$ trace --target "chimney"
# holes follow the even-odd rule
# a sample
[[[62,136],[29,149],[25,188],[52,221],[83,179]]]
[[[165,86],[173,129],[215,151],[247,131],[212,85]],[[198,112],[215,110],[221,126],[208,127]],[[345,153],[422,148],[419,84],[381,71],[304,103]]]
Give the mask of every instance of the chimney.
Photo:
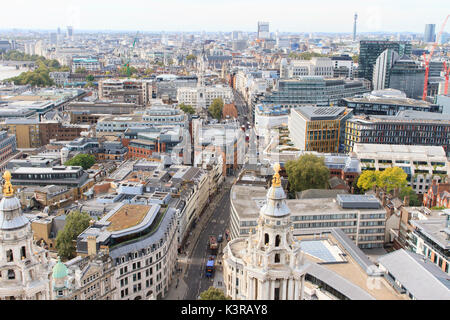
[[[87,237],[88,251],[88,255],[90,256],[95,255],[97,254],[96,237],[97,236],[89,236]]]

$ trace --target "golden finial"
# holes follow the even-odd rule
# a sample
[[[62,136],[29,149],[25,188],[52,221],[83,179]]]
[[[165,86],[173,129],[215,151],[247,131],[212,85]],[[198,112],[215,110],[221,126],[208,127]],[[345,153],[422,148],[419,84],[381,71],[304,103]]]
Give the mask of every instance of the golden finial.
[[[11,183],[11,175],[10,171],[6,170],[3,176],[3,177],[5,180],[5,182],[3,188],[3,195],[6,196],[13,196],[14,194],[14,189]]]
[[[279,172],[280,170],[280,164],[278,163],[277,162],[274,166],[274,170],[275,172],[273,176],[272,182],[272,186],[275,187],[280,187],[281,185],[281,181]]]

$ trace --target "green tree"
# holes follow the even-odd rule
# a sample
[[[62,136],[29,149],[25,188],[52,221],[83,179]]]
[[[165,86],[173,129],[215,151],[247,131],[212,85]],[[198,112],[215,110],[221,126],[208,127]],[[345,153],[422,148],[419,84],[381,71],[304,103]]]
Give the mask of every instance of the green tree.
[[[185,105],[184,103],[180,103],[182,104],[179,104],[179,108],[184,112],[190,114],[195,114],[195,109],[190,105]]]
[[[312,154],[304,154],[299,159],[288,161],[285,166],[291,192],[297,192],[309,189],[325,189],[328,182],[329,176],[329,169],[325,165],[323,157],[318,157]]]
[[[93,75],[89,75],[86,77],[86,81],[91,82],[93,82],[95,79]]]
[[[58,251],[58,255],[63,259],[69,259],[73,257],[75,253],[75,247],[73,242],[85,229],[89,227],[89,222],[92,218],[86,213],[78,211],[73,211],[67,215],[66,219],[66,223],[63,229],[58,232],[56,239],[56,248]]]
[[[419,200],[417,195],[413,189],[409,186],[407,186],[400,190],[399,197],[403,200],[405,196],[408,196],[409,198],[409,203],[404,205],[409,206],[421,206],[421,202]]]
[[[87,154],[79,154],[77,155],[71,159],[65,162],[64,165],[69,166],[81,166],[85,170],[89,169],[93,165],[94,165],[96,161],[95,156]]]
[[[75,73],[87,73],[87,72],[86,68],[82,67],[83,68],[77,68],[75,71]]]
[[[352,59],[354,63],[358,63],[359,59],[359,55],[354,55],[353,54]]]
[[[379,176],[380,172],[377,170],[378,171],[370,170],[366,170],[362,172],[362,173],[359,177],[357,183],[357,187],[363,191],[364,192],[374,187],[379,185]]]
[[[379,182],[378,186],[385,189],[388,193],[395,189],[401,189],[407,186],[407,174],[399,167],[391,167],[382,171],[379,175]]]
[[[200,300],[231,300],[231,297],[225,295],[225,294],[223,291],[223,290],[210,286],[207,290],[203,291],[200,295]]]
[[[224,103],[222,99],[221,98],[217,98],[213,100],[213,101],[208,109],[208,110],[212,116],[214,118],[220,121],[222,117],[222,113],[224,105]]]
[[[188,61],[192,60],[196,60],[197,58],[194,54],[190,54],[186,56],[186,60]]]

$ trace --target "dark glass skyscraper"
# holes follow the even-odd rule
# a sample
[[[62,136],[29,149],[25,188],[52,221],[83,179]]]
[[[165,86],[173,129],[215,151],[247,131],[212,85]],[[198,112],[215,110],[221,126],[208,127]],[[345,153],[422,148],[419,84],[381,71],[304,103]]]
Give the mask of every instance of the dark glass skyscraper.
[[[390,41],[368,40],[361,40],[360,43],[360,52],[359,56],[358,77],[360,78],[364,78],[372,82],[373,78],[373,69],[377,59],[381,53],[383,53],[387,49],[392,49],[396,51],[400,56],[405,55],[411,55],[411,50],[412,48],[411,43],[402,41]]]

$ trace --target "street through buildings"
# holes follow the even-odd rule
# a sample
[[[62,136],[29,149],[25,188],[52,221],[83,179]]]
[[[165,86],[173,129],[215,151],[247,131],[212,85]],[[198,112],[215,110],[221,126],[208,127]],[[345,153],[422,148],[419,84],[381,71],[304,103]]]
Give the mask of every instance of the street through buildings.
[[[222,233],[224,237],[223,243],[219,243],[219,248],[217,256],[216,267],[221,271],[221,265],[219,261],[221,262],[221,255],[223,247],[226,245],[225,230],[228,228],[230,215],[230,185],[225,185],[219,195],[221,197],[216,206],[211,216],[201,231],[197,241],[190,256],[188,268],[185,274],[184,280],[187,286],[187,291],[184,299],[195,300],[197,299],[200,293],[208,289],[213,283],[213,277],[209,278],[205,276],[205,271],[206,261],[210,254],[208,243],[209,236],[212,235],[217,236]]]

